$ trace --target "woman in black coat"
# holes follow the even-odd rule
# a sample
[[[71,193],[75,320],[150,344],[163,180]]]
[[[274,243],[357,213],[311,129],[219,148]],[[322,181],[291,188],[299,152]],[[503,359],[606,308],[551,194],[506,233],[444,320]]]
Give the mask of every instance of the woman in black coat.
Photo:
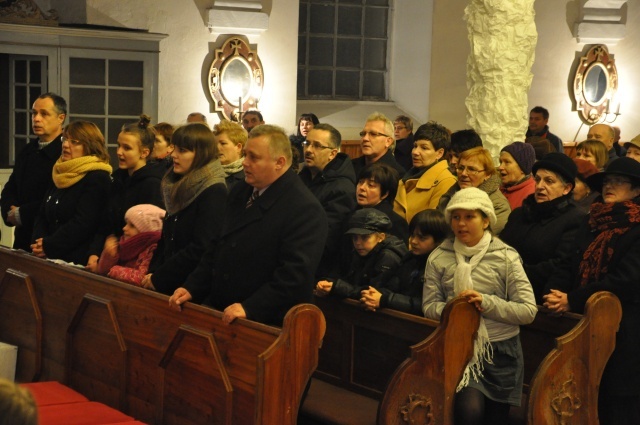
[[[628,425],[640,423],[640,315],[640,204],[640,164],[630,158],[620,158],[611,162],[604,172],[595,174],[587,179],[590,186],[601,193],[604,201],[592,204],[588,222],[580,229],[570,252],[571,256],[556,270],[547,285],[544,305],[553,311],[560,313],[571,311],[582,313],[587,299],[597,291],[610,291],[619,298],[622,306],[622,317],[616,339],[616,345],[602,376],[598,402],[600,425]]]
[[[54,166],[52,174],[54,185],[46,194],[34,227],[32,251],[37,257],[58,259],[86,266],[88,261],[90,246],[95,236],[108,201],[111,182],[110,178],[111,168],[104,138],[98,127],[94,123],[83,121],[76,121],[69,124],[63,131],[61,156]]]
[[[570,247],[584,215],[573,203],[572,196],[577,170],[575,163],[566,155],[558,153],[550,153],[541,160],[535,163],[532,170],[536,184],[534,194],[528,196],[520,207],[511,212],[507,223],[500,235],[500,239],[517,250],[523,261],[525,271],[532,285],[537,303],[541,304],[544,287],[555,267],[570,254]]]
[[[150,274],[143,279],[142,286],[153,289],[165,294],[171,294],[184,283],[188,275],[197,266],[206,248],[220,235],[226,203],[227,193],[224,171],[218,159],[218,153],[213,134],[207,126],[201,123],[192,123],[177,129],[172,137],[174,166],[165,176],[162,181],[162,191],[167,213],[164,220],[161,238],[150,266]]]

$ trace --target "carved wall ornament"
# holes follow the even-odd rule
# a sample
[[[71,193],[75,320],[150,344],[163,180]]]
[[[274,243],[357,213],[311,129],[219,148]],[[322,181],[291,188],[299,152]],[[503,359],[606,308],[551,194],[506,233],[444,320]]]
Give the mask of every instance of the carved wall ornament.
[[[582,407],[582,401],[579,395],[578,389],[572,374],[567,381],[565,381],[553,397],[551,401],[551,406],[556,416],[556,423],[560,425],[568,425],[574,422],[571,419],[575,412]]]
[[[590,125],[606,119],[611,122],[607,115],[613,114],[615,119],[620,113],[618,104],[613,112],[613,100],[617,92],[618,84],[618,76],[614,58],[609,53],[606,45],[598,44],[590,48],[585,56],[581,57],[574,76],[573,93],[577,109],[583,122]]]
[[[400,408],[400,412],[403,422],[413,425],[431,425],[435,424],[432,399],[419,394],[411,394],[408,398],[408,403]]]
[[[45,13],[39,7],[34,0],[0,0],[0,22],[16,24],[54,26],[58,26],[58,14],[56,10],[52,9]]]
[[[242,39],[237,36],[232,36],[226,40],[221,48],[215,50],[214,57],[208,76],[208,86],[214,105],[214,110],[220,113],[225,118],[239,122],[242,112],[251,109],[256,109],[261,96],[264,83],[263,69],[258,54]]]

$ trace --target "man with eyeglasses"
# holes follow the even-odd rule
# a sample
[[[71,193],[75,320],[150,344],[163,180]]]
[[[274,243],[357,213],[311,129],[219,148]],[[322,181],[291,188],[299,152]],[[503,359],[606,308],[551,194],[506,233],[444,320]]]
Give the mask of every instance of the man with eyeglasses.
[[[409,117],[404,115],[400,115],[395,118],[394,125],[394,134],[396,142],[396,146],[393,153],[396,160],[405,170],[409,170],[412,166],[412,151],[414,142],[413,131],[413,120]]]
[[[360,132],[362,156],[352,160],[355,173],[357,177],[362,169],[367,165],[375,163],[379,161],[392,167],[398,171],[400,178],[404,175],[406,170],[398,163],[393,155],[394,137],[394,128],[393,124],[385,115],[376,112],[368,117],[364,129]]]
[[[300,178],[318,200],[322,206],[327,216],[329,227],[329,231],[325,246],[323,255],[316,274],[318,278],[336,277],[338,272],[335,266],[339,263],[340,241],[342,240],[343,224],[356,208],[356,199],[355,192],[356,178],[351,161],[345,153],[339,152],[341,141],[341,135],[337,129],[327,123],[319,123],[310,130],[304,143],[304,167],[299,174]]]
[[[33,104],[31,111],[32,132],[38,137],[29,142],[20,152],[16,158],[13,171],[2,191],[0,198],[2,217],[7,226],[15,226],[13,249],[21,249],[30,252],[31,236],[35,220],[42,200],[47,189],[53,185],[52,176],[52,167],[61,155],[62,147],[61,137],[62,133],[62,127],[66,117],[67,107],[66,101],[55,93],[44,93],[37,98]]]

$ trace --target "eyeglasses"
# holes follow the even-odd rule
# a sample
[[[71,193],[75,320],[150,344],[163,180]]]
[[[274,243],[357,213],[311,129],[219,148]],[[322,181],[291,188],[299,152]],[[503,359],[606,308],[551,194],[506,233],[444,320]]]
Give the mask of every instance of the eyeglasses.
[[[397,130],[403,130],[407,128],[408,127],[402,126],[395,126],[394,129]]]
[[[68,142],[73,145],[77,145],[75,146],[82,144],[81,141],[75,139],[71,139],[63,136],[61,136],[61,142],[63,143]]]
[[[368,135],[373,138],[380,136],[389,137],[388,135],[381,133],[373,131],[361,131],[359,134],[361,138],[366,137],[364,136]]]
[[[472,175],[474,176],[481,172],[486,171],[483,169],[479,169],[481,170],[476,169],[473,167],[461,166],[457,166],[456,169],[457,173],[460,174],[464,172],[466,170],[468,175]]]
[[[331,147],[322,145],[322,144],[316,141],[311,142],[307,141],[303,141],[302,144],[304,148],[313,148],[314,150],[333,149],[335,149]]]
[[[608,185],[616,187],[619,187],[625,184],[631,184],[630,180],[618,177],[605,177],[603,181],[603,186]]]

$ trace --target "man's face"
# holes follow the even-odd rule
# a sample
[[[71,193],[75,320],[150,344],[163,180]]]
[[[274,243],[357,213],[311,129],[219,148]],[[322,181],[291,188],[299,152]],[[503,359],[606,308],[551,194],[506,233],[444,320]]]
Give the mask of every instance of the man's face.
[[[242,120],[242,125],[248,133],[249,132],[256,126],[264,124],[264,121],[260,121],[258,116],[255,114],[245,114]]]
[[[611,127],[605,124],[597,124],[592,126],[589,130],[588,134],[587,139],[593,139],[598,140],[605,144],[607,150],[611,150],[613,146],[614,141],[614,137],[612,134]]]
[[[393,142],[393,138],[386,134],[385,129],[385,125],[383,121],[367,121],[361,135],[361,149],[364,156],[371,158],[374,162],[384,155]]]
[[[326,166],[337,154],[337,149],[332,147],[330,140],[330,133],[325,130],[321,130],[313,129],[307,134],[306,143],[304,150],[304,159],[306,166],[314,171],[322,171]]]
[[[399,140],[407,138],[411,133],[411,132],[402,121],[397,121],[395,122],[394,123],[394,135],[396,140]]]
[[[542,131],[547,124],[549,120],[544,118],[542,113],[530,112],[529,121],[529,130],[533,132],[537,132]]]
[[[62,125],[65,118],[65,114],[59,114],[56,109],[53,100],[50,98],[45,98],[41,99],[37,99],[34,103],[31,112],[32,128],[35,135],[43,142],[50,142],[62,132]]]
[[[260,190],[268,186],[278,179],[279,175],[278,170],[280,168],[277,158],[272,158],[269,149],[269,142],[266,136],[257,136],[259,137],[249,138],[244,149],[245,156],[242,163],[245,174],[245,181],[250,185]]]

